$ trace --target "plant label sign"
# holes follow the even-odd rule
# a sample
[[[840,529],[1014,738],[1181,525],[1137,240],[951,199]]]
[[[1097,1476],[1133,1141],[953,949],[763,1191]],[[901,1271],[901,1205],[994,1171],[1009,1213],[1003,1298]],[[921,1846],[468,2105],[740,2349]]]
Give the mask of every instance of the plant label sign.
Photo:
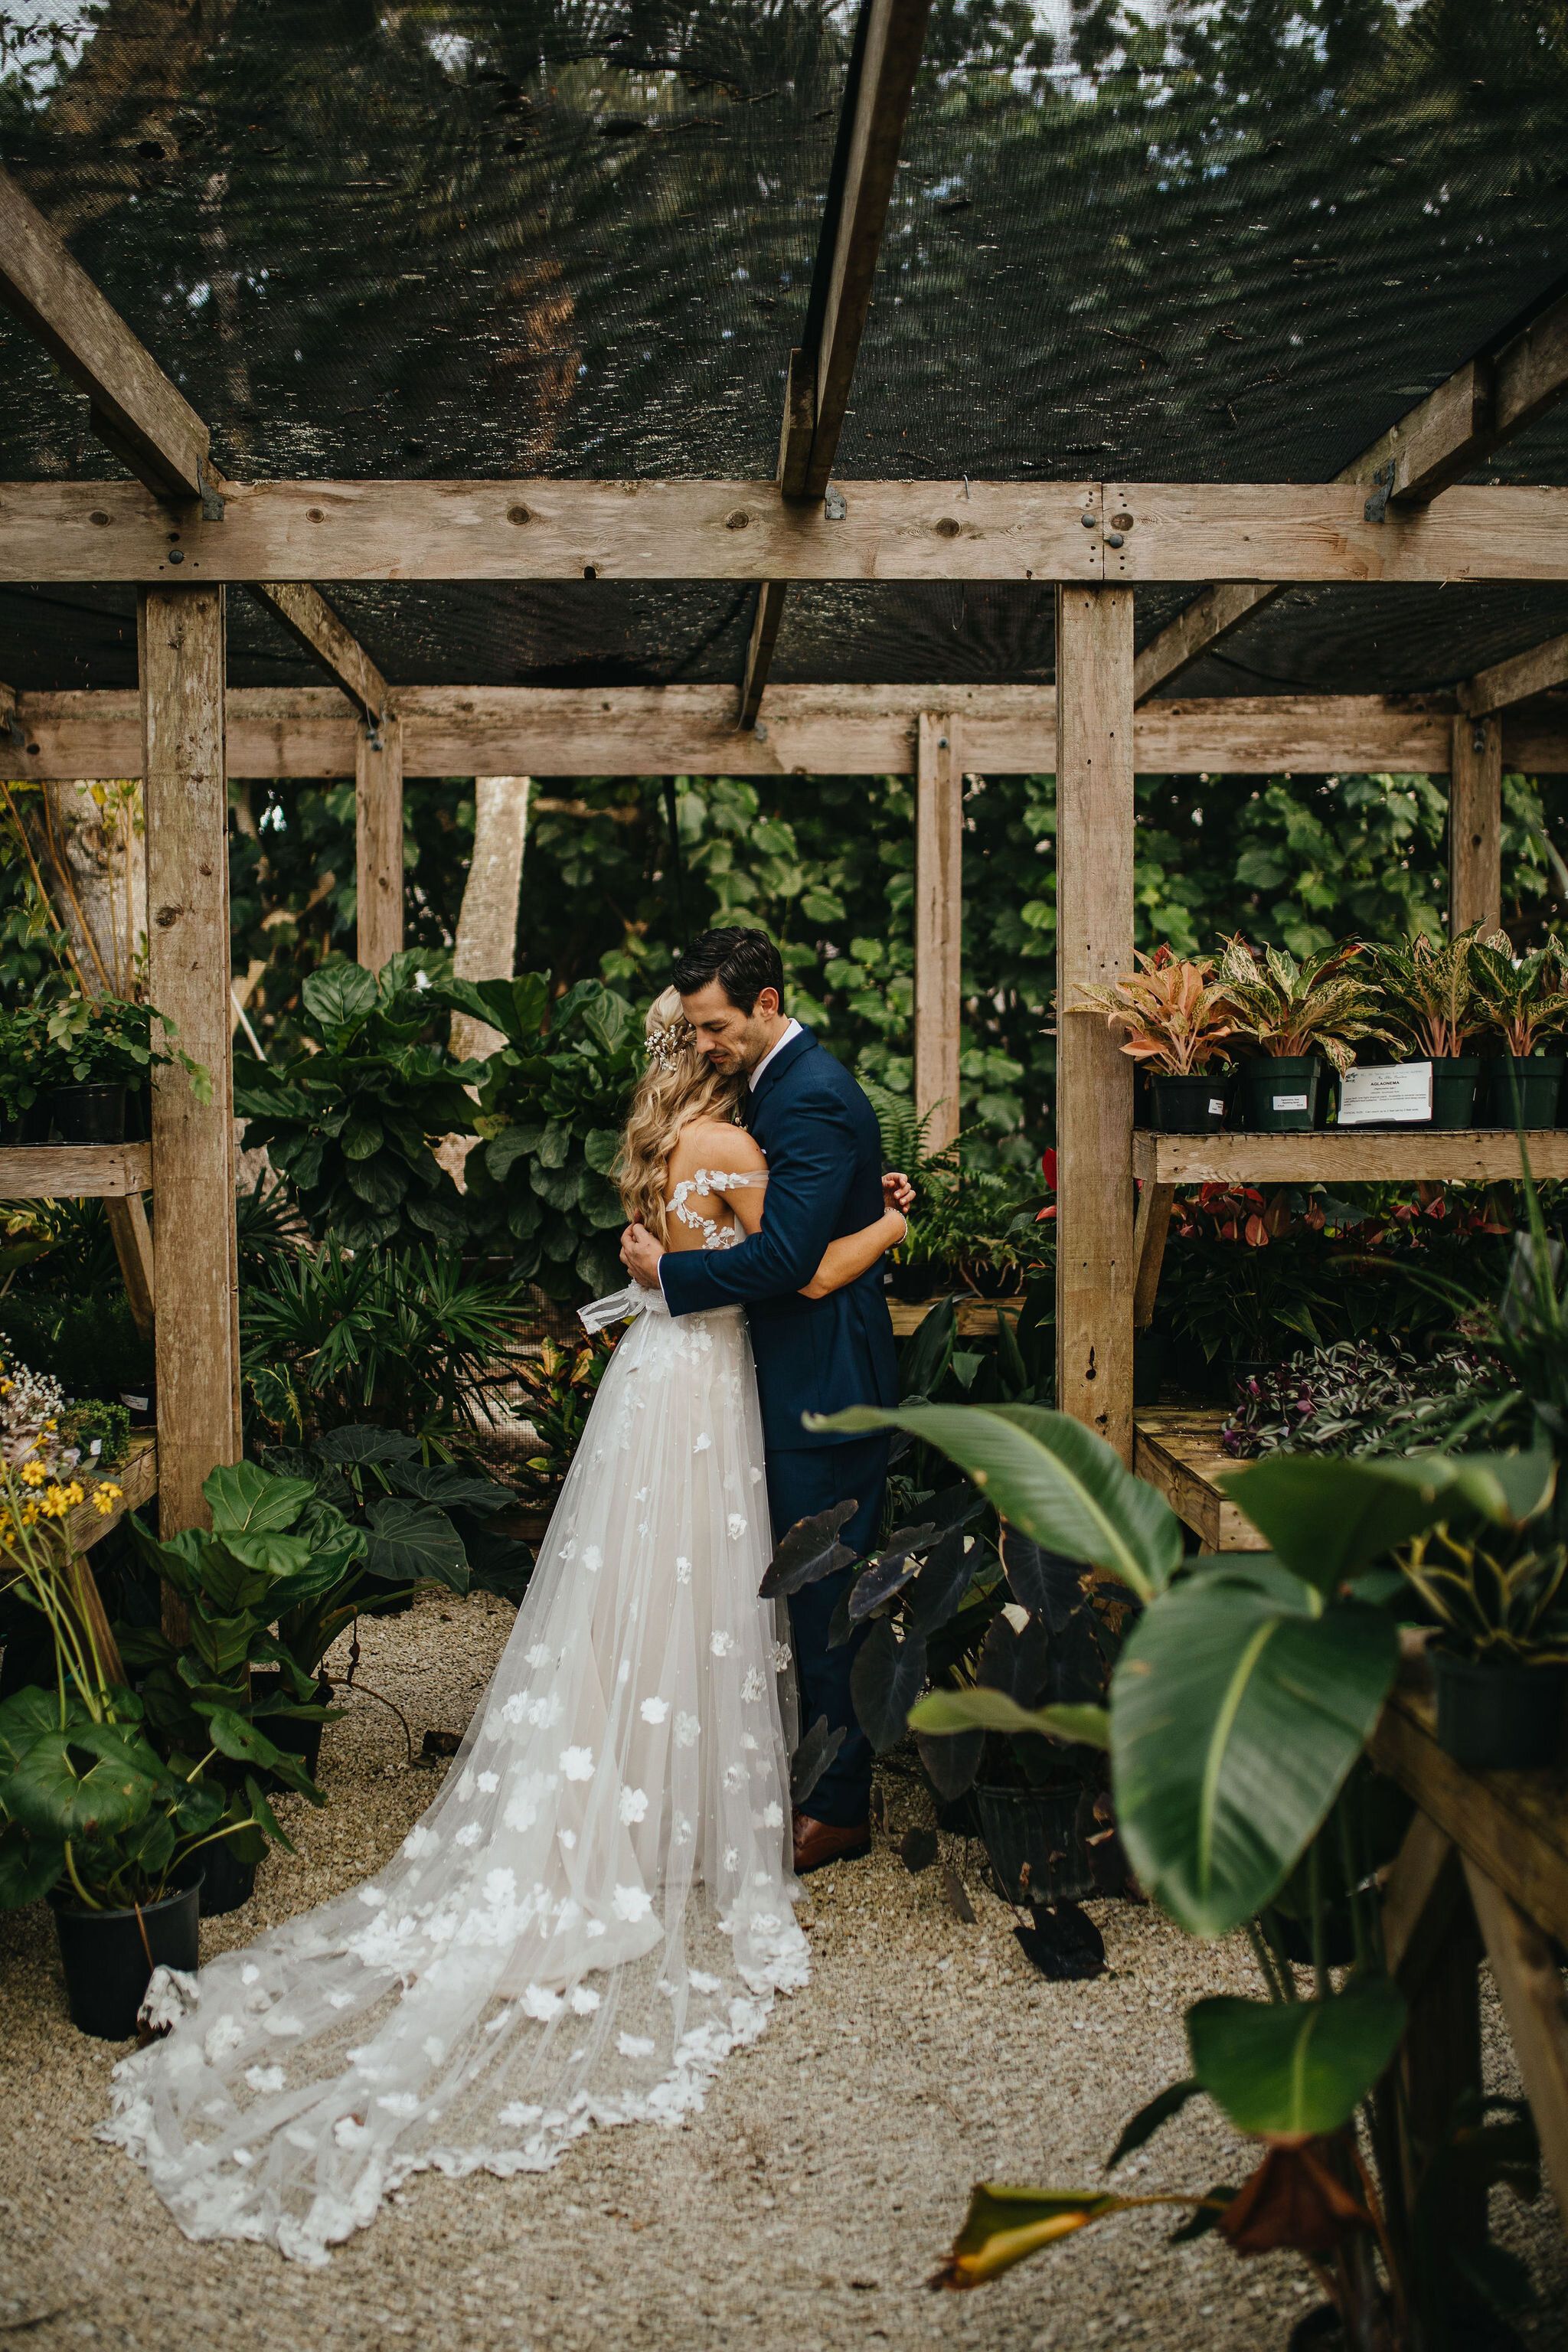
[[[1338,1120],[1339,1126],[1430,1121],[1433,1108],[1433,1071],[1430,1060],[1384,1067],[1352,1067],[1342,1076]]]

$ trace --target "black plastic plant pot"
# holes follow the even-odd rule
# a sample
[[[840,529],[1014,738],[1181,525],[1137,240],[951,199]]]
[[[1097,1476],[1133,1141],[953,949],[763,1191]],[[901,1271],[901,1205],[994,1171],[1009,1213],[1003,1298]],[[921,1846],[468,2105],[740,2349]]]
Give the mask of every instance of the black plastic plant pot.
[[[4,1123],[4,1143],[8,1147],[42,1145],[49,1141],[52,1121],[51,1105],[48,1097],[45,1097]]]
[[[1200,1134],[1219,1131],[1225,1121],[1231,1081],[1228,1075],[1182,1075],[1153,1073],[1151,1078],[1152,1131],[1166,1134]]]
[[[323,1727],[320,1719],[310,1721],[282,1715],[263,1715],[255,1718],[256,1728],[278,1748],[299,1759],[312,1780],[317,1774]],[[251,1678],[253,1706],[263,1698],[279,1695],[283,1687],[281,1672],[269,1669],[255,1672]],[[318,1682],[315,1695],[318,1705],[329,1705],[334,1693],[331,1680],[322,1676]],[[277,1792],[285,1786],[271,1771],[263,1771],[258,1777],[264,1787]]]
[[[124,1141],[126,1091],[124,1085],[80,1085],[54,1089],[53,1116],[62,1141],[80,1146]]]
[[[230,1839],[216,1840],[204,1849],[205,1874],[200,1893],[200,1916],[205,1918],[226,1916],[242,1907],[253,1893],[258,1863],[242,1861],[234,1853]]]
[[[1245,1118],[1247,1129],[1256,1132],[1281,1132],[1311,1129],[1319,1124],[1320,1100],[1327,1101],[1322,1093],[1323,1063],[1318,1056],[1266,1056],[1244,1064],[1241,1074]]]
[[[1558,1125],[1562,1084],[1568,1058],[1561,1055],[1538,1055],[1510,1061],[1514,1086],[1510,1085],[1510,1056],[1489,1061],[1485,1066],[1486,1122],[1495,1128],[1511,1129],[1515,1127],[1515,1092],[1516,1088],[1520,1121],[1526,1129],[1552,1129]]]
[[[1568,1690],[1568,1668],[1560,1665],[1487,1664],[1438,1649],[1431,1653],[1436,1687],[1438,1745],[1458,1764],[1471,1770],[1538,1769],[1553,1763],[1558,1753],[1565,1694]]]
[[[1431,1123],[1432,1129],[1450,1131],[1472,1128],[1475,1123],[1477,1091],[1483,1066],[1479,1055],[1433,1057],[1431,1065],[1433,1076],[1433,1110]]]
[[[1085,1845],[1076,1828],[1079,1792],[1077,1787],[1056,1791],[980,1785],[973,1791],[981,1829],[998,1893],[1008,1903],[1037,1905],[1089,1898],[1098,1893]]]
[[[195,1971],[199,1961],[198,1925],[202,1882],[199,1876],[189,1885],[140,1908],[93,1911],[51,1895],[71,2018],[79,2031],[111,2042],[124,2042],[135,2034],[137,2016],[154,1967],[163,1965],[184,1971]]]

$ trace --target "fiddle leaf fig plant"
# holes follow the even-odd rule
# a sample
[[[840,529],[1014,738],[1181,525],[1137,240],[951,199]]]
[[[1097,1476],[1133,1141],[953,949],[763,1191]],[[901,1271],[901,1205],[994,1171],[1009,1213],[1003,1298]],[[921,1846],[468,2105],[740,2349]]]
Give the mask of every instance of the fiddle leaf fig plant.
[[[388,1244],[467,1243],[470,1223],[454,1181],[435,1157],[435,1146],[447,1133],[472,1130],[474,1102],[468,1089],[484,1076],[483,1062],[454,1063],[423,1035],[440,1004],[421,951],[405,950],[390,958],[377,977],[345,961],[330,961],[305,978],[301,992],[310,1045],[282,1066],[247,1061],[235,1071],[235,1111],[248,1121],[248,1140],[267,1143],[273,1165],[289,1182],[313,1234],[356,1251]]]

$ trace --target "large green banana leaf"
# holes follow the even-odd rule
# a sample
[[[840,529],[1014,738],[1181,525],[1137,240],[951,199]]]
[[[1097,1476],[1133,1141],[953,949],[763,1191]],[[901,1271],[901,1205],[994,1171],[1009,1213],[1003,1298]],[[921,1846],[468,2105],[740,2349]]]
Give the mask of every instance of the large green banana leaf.
[[[1374,1726],[1397,1666],[1397,1634],[1392,1620],[1356,1602],[1314,1612],[1291,1609],[1265,1591],[1205,1576],[1170,1591],[1144,1613],[1120,1659],[1111,1687],[1110,1743],[1118,1822],[1130,1860],[1143,1885],[1187,1931],[1209,1937],[1227,1933],[1273,1898],[1321,1823]]]

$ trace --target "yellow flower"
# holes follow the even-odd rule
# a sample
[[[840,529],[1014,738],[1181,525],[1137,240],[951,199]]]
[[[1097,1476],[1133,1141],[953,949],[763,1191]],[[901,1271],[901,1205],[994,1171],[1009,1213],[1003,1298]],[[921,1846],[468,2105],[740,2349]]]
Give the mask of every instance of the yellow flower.
[[[85,1490],[79,1480],[73,1479],[65,1489],[68,1505],[73,1507],[83,1501]]]
[[[35,1501],[29,1500],[24,1504],[21,1514],[22,1524],[29,1528],[37,1524],[39,1515],[39,1505]]]
[[[122,1491],[119,1486],[110,1483],[103,1483],[96,1487],[91,1497],[94,1507],[100,1516],[107,1517],[112,1512],[115,1503],[121,1498]]]
[[[35,1487],[46,1482],[47,1472],[43,1463],[36,1459],[31,1459],[23,1465],[21,1475],[24,1484],[30,1487]]]
[[[43,1499],[41,1507],[45,1516],[53,1518],[63,1517],[69,1507],[69,1500],[67,1489],[56,1482],[48,1487]]]

